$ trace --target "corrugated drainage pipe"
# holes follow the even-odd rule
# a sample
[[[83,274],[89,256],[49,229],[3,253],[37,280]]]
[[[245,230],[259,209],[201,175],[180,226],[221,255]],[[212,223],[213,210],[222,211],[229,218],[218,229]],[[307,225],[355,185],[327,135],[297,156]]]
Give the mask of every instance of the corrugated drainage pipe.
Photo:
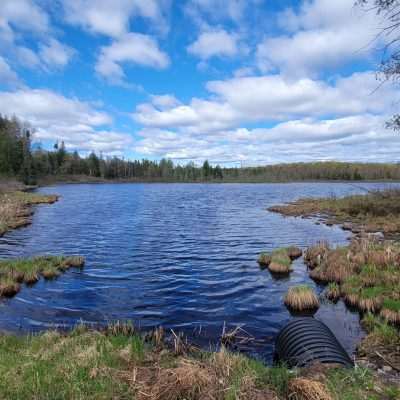
[[[331,331],[325,324],[311,317],[296,318],[289,322],[280,332],[275,341],[275,354],[278,361],[283,362],[289,367],[304,367],[316,362],[332,364],[340,364],[346,367],[353,367],[354,364],[350,357]]]

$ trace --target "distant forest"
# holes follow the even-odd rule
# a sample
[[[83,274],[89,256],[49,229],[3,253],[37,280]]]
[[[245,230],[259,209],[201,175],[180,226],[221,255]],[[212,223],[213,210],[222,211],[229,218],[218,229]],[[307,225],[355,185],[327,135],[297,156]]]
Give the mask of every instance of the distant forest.
[[[31,129],[17,119],[0,116],[0,175],[4,177],[15,177],[27,184],[35,184],[39,180],[48,178],[66,180],[70,177],[77,177],[81,180],[89,179],[149,182],[277,182],[323,180],[347,180],[351,181],[374,180],[400,180],[400,164],[325,162],[284,164],[254,167],[234,168],[224,168],[218,165],[214,166],[207,161],[200,167],[191,162],[186,165],[176,165],[170,160],[163,159],[159,161],[141,160],[127,161],[117,157],[100,157],[93,152],[86,157],[81,157],[76,151],[72,153],[67,151],[63,142],[55,144],[52,151],[40,149],[32,149],[31,143],[32,139]]]

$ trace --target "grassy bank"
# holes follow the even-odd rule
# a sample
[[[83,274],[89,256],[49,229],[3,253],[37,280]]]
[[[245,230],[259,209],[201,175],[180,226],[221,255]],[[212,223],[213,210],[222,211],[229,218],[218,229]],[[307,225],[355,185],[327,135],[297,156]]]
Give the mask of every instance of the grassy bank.
[[[67,335],[51,331],[38,336],[0,336],[0,397],[7,399],[147,399],[153,400],[236,399],[262,400],[283,399],[324,399],[341,400],[364,399],[398,399],[399,392],[396,388],[381,381],[366,369],[344,370],[319,366],[308,370],[290,371],[283,367],[268,367],[260,362],[238,354],[231,353],[224,349],[214,353],[208,353],[186,346],[176,338],[172,345],[166,345],[161,330],[145,335],[138,334],[131,326],[115,325],[101,332],[79,327]]]
[[[41,195],[33,193],[18,191],[5,191],[0,193],[0,236],[13,229],[29,225],[31,222],[31,217],[33,213],[32,206],[40,204],[52,204],[58,200],[58,196],[54,195]]]
[[[364,195],[357,195],[340,198],[333,197],[316,199],[312,198],[301,199],[292,203],[280,206],[274,206],[269,208],[270,211],[281,213],[286,216],[307,217],[316,217],[321,218],[328,224],[342,224],[345,229],[351,230],[356,233],[363,231],[368,232],[383,232],[386,236],[397,235],[400,231],[400,190],[395,189],[380,191],[374,191]]]

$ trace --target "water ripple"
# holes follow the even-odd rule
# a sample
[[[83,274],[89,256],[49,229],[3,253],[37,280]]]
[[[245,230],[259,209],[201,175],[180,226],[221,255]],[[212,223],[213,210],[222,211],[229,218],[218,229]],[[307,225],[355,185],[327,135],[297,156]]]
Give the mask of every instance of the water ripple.
[[[161,325],[185,332],[205,346],[216,341],[221,333],[224,322],[230,327],[240,323],[258,340],[244,349],[267,359],[271,357],[274,334],[291,318],[283,305],[283,297],[289,286],[306,282],[315,286],[309,279],[305,268],[301,261],[295,263],[290,279],[277,280],[267,272],[259,269],[256,262],[259,252],[289,245],[306,247],[318,239],[325,239],[335,243],[345,243],[349,235],[338,228],[315,224],[312,220],[285,218],[266,211],[267,206],[290,201],[305,196],[343,195],[358,192],[357,188],[341,183],[303,183],[305,184],[205,185],[175,184],[67,185],[41,189],[40,192],[61,194],[60,201],[51,206],[38,206],[31,226],[8,234],[0,239],[0,258],[44,254],[83,254],[87,261],[84,271],[69,271],[53,282],[41,281],[32,288],[24,288],[16,298],[9,300],[0,299],[0,329],[18,332],[37,331],[54,327],[71,327],[82,321],[95,324],[104,324],[113,320],[130,320],[145,328]],[[357,314],[351,313],[340,303],[336,306],[324,304],[316,315],[331,327],[348,350],[352,350],[361,333]],[[362,184],[367,187],[379,187],[379,184]]]

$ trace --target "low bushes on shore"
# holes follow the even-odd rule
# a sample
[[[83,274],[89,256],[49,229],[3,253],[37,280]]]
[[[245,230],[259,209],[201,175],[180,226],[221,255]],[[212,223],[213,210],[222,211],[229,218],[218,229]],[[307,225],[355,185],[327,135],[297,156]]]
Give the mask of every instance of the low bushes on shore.
[[[0,261],[0,296],[11,297],[15,295],[19,292],[21,283],[24,283],[28,285],[33,285],[42,277],[45,279],[54,279],[67,270],[72,267],[79,268],[83,267],[85,262],[84,258],[80,256],[71,256],[67,257],[63,256],[41,256],[28,259],[24,259],[6,260]]]

